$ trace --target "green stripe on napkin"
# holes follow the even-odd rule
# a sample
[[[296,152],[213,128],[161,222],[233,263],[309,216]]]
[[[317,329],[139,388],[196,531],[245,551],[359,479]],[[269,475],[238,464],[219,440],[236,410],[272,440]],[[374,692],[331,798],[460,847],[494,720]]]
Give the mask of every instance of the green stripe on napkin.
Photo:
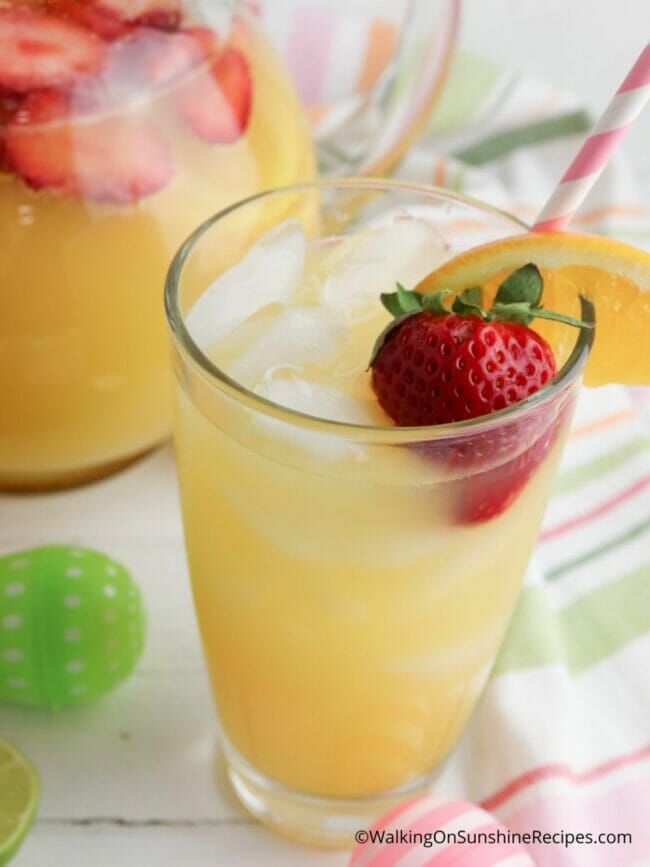
[[[555,611],[550,608],[546,589],[542,586],[527,587],[522,592],[504,645],[493,670],[493,676],[509,671],[522,670],[562,661],[573,674],[578,673],[595,665],[639,636],[650,630],[650,565],[644,565],[631,573],[593,591],[561,610]]]
[[[551,140],[588,131],[592,125],[589,115],[584,111],[578,111],[564,115],[543,120],[497,133],[470,147],[455,154],[458,159],[473,165],[481,165],[504,156],[514,150]]]
[[[545,575],[546,579],[552,580],[558,578],[562,575],[591,561],[620,547],[626,543],[642,535],[650,529],[650,518],[634,525],[618,535],[576,558],[567,561],[553,568],[546,571]]]
[[[562,473],[555,484],[554,494],[563,494],[571,491],[589,482],[622,465],[632,458],[642,453],[650,450],[650,439],[642,438],[632,441],[615,450],[599,456],[583,465]]]

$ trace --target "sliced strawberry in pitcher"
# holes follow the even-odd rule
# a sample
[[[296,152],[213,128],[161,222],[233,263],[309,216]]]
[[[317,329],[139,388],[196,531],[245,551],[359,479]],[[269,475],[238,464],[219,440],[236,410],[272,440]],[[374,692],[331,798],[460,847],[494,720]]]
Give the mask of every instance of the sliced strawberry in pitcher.
[[[174,33],[166,33],[150,28],[138,27],[133,32],[109,45],[103,70],[100,75],[82,80],[74,90],[75,99],[87,102],[86,93],[95,94],[119,107],[135,93],[153,90],[167,85],[199,68],[216,49],[217,39],[211,30],[195,28]]]
[[[93,4],[97,10],[114,17],[121,21],[159,29],[171,31],[175,30],[180,26],[182,18],[182,9],[180,3],[175,0],[93,0]]]
[[[6,129],[8,124],[15,113],[21,100],[16,96],[0,93],[0,173],[9,169],[6,158],[5,145]]]
[[[114,41],[127,35],[134,29],[135,25],[121,19],[111,12],[102,10],[89,0],[49,0],[48,5],[56,14],[71,20],[91,31],[107,41]]]
[[[22,7],[0,10],[0,88],[10,91],[24,92],[45,87],[67,88],[84,75],[92,75],[101,68],[105,55],[105,44],[94,34],[80,27],[71,21],[60,19],[45,13]]]
[[[252,80],[248,62],[240,51],[232,47],[226,47],[207,69],[187,83],[178,93],[178,105],[181,114],[197,135],[206,141],[214,144],[234,142],[244,134],[248,124],[252,102]]]
[[[216,34],[209,29],[196,27],[182,30],[172,34],[157,33],[158,38],[150,41],[150,48],[144,61],[144,67],[147,80],[154,85],[162,85],[178,79],[203,63],[215,53],[218,43]]]
[[[131,117],[110,116],[94,118],[90,115],[80,118],[72,112],[69,97],[52,90],[34,91],[26,97],[6,129],[6,155],[11,168],[35,189],[46,189],[90,201],[128,205],[163,188],[173,179],[173,165],[167,146],[149,126]]]

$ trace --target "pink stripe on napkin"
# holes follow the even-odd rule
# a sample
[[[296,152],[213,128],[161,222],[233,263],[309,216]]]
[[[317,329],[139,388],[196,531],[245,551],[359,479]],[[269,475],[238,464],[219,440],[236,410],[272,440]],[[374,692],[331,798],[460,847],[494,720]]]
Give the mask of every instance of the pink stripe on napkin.
[[[550,540],[601,516],[642,491],[650,484],[650,474],[639,479],[635,483],[613,497],[584,513],[541,532],[537,541],[544,542]]]
[[[650,794],[650,779],[645,775],[640,778],[624,780],[605,791],[595,791],[591,797],[576,797],[569,791],[557,791],[534,800],[507,817],[507,826],[513,831],[523,833],[535,829],[556,835],[563,829],[566,833],[617,834],[631,833],[633,842],[606,842],[567,846],[560,842],[553,844],[532,844],[528,847],[537,867],[621,867],[640,863],[650,850],[650,827],[645,820],[645,812]]]
[[[502,789],[481,801],[481,806],[488,811],[497,809],[509,800],[527,788],[532,787],[543,781],[550,779],[563,779],[574,785],[583,785],[591,783],[628,766],[650,759],[650,743],[638,749],[628,753],[616,756],[596,766],[577,772],[565,764],[548,764],[531,769],[508,783]]]

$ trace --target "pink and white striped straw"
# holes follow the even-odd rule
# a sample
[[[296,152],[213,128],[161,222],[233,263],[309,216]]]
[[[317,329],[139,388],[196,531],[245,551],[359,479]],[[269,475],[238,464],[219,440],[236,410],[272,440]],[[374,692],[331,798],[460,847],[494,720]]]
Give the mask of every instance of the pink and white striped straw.
[[[557,231],[566,228],[618,145],[639,114],[650,96],[650,43],[642,52],[593,130],[580,149],[535,222],[532,231]]]

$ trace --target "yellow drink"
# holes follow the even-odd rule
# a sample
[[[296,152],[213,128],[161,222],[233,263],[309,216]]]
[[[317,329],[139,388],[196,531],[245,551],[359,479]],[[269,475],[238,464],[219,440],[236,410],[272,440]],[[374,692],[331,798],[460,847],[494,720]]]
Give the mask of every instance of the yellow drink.
[[[437,766],[453,746],[482,689],[510,616],[555,472],[560,442],[511,509],[495,520],[479,527],[454,527],[435,504],[448,498],[449,482],[417,486],[415,465],[411,484],[398,491],[370,474],[359,479],[328,477],[323,465],[292,467],[261,454],[263,441],[238,444],[217,430],[187,399],[180,399],[178,427],[178,454],[189,560],[204,646],[224,733],[234,748],[261,772],[289,787],[311,794],[341,798],[374,795],[411,782]],[[358,536],[365,537],[360,556]]]
[[[173,165],[173,177],[162,189],[131,204],[105,203],[43,189],[31,189],[18,174],[0,169],[0,389],[7,412],[0,413],[0,487],[34,487],[65,484],[91,477],[143,452],[169,435],[168,359],[161,298],[165,272],[174,250],[197,224],[229,204],[260,189],[309,177],[313,171],[313,156],[307,128],[291,85],[276,57],[252,24],[239,20],[230,42],[249,63],[252,81],[252,106],[245,133],[233,143],[216,144],[203,140],[180,117],[173,104],[180,84],[146,96],[130,93],[119,110],[122,120],[142,123],[167,146]],[[95,122],[85,117],[71,124],[70,140],[75,148],[75,128]],[[236,247],[238,235],[234,228],[230,246]]]
[[[371,195],[400,214],[395,221],[359,228],[343,190],[325,190],[340,205],[341,233],[308,245],[301,279],[288,300],[270,302],[211,346],[206,329],[197,341],[217,370],[188,365],[179,346],[176,443],[187,547],[197,613],[235,787],[249,809],[275,826],[308,839],[329,840],[354,829],[404,792],[423,788],[454,745],[482,690],[508,623],[554,477],[574,399],[572,382],[517,418],[478,422],[458,429],[392,429],[371,392],[366,369],[372,345],[388,318],[375,296],[355,301],[345,322],[329,318],[348,282],[351,295],[382,273],[365,271],[373,249],[391,290],[397,269],[413,282],[449,254],[438,240],[441,205],[478,215],[495,236],[514,229],[505,218],[431,193],[389,187]],[[543,455],[513,503],[495,519],[470,522],[461,518],[463,500],[480,485],[500,484],[520,457],[538,448]],[[435,227],[420,245],[409,243],[404,201],[431,206]],[[185,281],[196,284],[201,246],[219,245],[218,223],[196,242],[199,255],[188,258],[178,286],[182,309]],[[289,325],[299,313],[301,329],[309,331],[310,315],[322,331],[299,346]],[[249,392],[235,391],[218,370],[238,380]],[[198,316],[186,310],[185,323],[191,336]],[[486,457],[486,442],[501,445]],[[414,257],[400,262],[400,249]]]

